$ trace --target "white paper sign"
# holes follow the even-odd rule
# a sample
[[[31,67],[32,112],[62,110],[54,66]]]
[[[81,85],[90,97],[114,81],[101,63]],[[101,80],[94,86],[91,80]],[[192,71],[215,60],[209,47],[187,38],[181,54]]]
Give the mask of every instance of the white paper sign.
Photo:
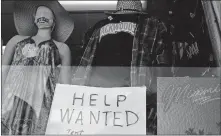
[[[96,134],[146,134],[146,87],[136,87],[114,88],[105,88],[91,87],[71,85],[64,85],[58,84],[56,88],[52,105],[49,119],[47,127],[46,134],[66,134],[73,135]]]

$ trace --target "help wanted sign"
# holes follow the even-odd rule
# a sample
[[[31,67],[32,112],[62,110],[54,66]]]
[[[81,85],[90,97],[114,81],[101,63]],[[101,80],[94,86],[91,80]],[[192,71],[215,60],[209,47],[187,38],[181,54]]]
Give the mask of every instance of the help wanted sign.
[[[47,127],[46,134],[60,134],[73,135],[96,134],[146,134],[146,87],[137,87],[105,88],[93,87],[70,85],[66,85],[58,84],[56,88],[52,105],[49,119]]]

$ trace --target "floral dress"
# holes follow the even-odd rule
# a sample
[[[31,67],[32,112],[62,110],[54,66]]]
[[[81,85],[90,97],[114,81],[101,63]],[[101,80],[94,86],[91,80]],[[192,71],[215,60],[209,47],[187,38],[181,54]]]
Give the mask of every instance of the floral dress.
[[[42,42],[37,45],[32,38],[32,36],[17,43],[13,59],[2,91],[2,119],[1,117],[2,134],[24,135],[31,134],[45,134],[45,132],[49,115],[50,109],[52,103],[55,86],[58,78],[59,70],[57,66],[59,65],[61,61],[58,49],[56,45],[52,39]]]

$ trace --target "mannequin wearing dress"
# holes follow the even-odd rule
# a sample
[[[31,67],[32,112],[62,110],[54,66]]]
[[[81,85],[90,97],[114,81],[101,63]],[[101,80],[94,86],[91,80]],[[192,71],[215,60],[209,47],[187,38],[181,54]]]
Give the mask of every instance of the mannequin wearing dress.
[[[31,134],[44,134],[46,129],[47,122],[52,102],[56,83],[61,82],[59,83],[68,84],[70,83],[69,73],[70,75],[70,51],[67,45],[63,43],[56,41],[52,39],[51,34],[55,25],[53,12],[48,8],[44,6],[41,6],[37,8],[35,19],[35,23],[38,28],[38,33],[34,36],[23,36],[19,35],[15,36],[8,42],[3,58],[3,86],[4,88],[2,94],[2,126],[4,126],[3,133],[10,134],[20,134],[24,135]],[[58,65],[61,65],[61,69],[58,69]],[[46,21],[42,19],[45,18],[50,21]]]

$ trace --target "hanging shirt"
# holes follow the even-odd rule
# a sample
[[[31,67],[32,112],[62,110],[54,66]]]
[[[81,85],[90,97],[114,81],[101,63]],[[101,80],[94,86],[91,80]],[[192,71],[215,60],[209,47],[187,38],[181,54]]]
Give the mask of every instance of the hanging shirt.
[[[100,45],[99,43],[96,53],[95,60],[93,64],[93,65],[98,66],[130,66],[132,54],[132,48],[134,36],[135,29],[136,27],[136,23],[132,22],[125,21],[116,21],[108,24],[102,27],[100,31]]]
[[[130,73],[129,80],[124,83],[130,82],[127,84],[118,84],[120,82],[114,80],[117,77],[114,78],[112,83],[117,83],[116,84],[105,84],[110,87],[129,86],[141,86],[145,85],[147,88],[151,88],[154,74],[150,67],[165,66],[170,66],[171,63],[169,59],[171,55],[170,50],[170,46],[167,40],[165,40],[168,35],[166,24],[154,17],[146,16],[138,16],[138,21],[135,32],[131,54],[131,63],[130,68]],[[111,71],[105,69],[104,72],[94,70],[96,65],[101,65],[96,64],[98,56],[98,50],[101,46],[100,32],[102,27],[108,24],[112,23],[115,18],[112,20],[102,20],[95,24],[95,26],[88,30],[83,41],[85,49],[78,68],[76,70],[73,75],[72,84],[77,85],[98,86],[107,87],[98,81],[98,79],[103,82],[102,78],[95,78],[94,75],[100,75],[95,73],[99,73],[106,74],[103,79],[110,79],[111,75],[113,77],[113,74],[107,74]],[[132,22],[128,20],[122,21],[122,17],[119,17],[121,22]],[[120,77],[121,72],[118,72],[118,75],[114,75]],[[98,85],[97,83],[92,84],[93,81],[97,81]],[[164,74],[169,72],[160,72]],[[136,21],[136,19],[133,20]]]
[[[92,64],[93,68],[92,77],[90,81],[90,84],[94,86],[111,87],[115,86],[119,87],[124,86],[129,86],[130,82],[130,68],[132,57],[132,50],[134,35],[135,35],[136,23],[137,21],[135,17],[131,16],[121,16],[120,18],[116,17],[112,20],[111,20],[105,25],[100,29],[99,42],[97,49],[95,53],[95,57],[93,62]]]

